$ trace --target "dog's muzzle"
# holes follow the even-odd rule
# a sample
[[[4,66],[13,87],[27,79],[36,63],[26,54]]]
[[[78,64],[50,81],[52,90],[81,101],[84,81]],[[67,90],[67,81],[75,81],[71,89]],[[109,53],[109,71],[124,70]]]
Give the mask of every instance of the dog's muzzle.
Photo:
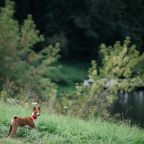
[[[41,114],[39,113],[35,114],[38,116]]]

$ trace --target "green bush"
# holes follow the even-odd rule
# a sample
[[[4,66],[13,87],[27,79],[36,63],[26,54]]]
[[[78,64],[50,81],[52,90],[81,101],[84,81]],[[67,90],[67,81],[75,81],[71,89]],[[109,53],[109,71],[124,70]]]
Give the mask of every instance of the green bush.
[[[38,130],[41,132],[47,132],[51,134],[56,132],[57,126],[56,124],[51,121],[49,122],[50,121],[45,122],[47,121],[43,121],[39,123],[38,126]]]

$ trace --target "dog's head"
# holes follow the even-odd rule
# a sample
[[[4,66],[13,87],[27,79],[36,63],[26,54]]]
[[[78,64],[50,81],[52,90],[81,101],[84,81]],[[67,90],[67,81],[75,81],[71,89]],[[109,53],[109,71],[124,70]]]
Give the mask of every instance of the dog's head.
[[[40,107],[33,107],[33,113],[32,114],[37,117],[40,115]]]

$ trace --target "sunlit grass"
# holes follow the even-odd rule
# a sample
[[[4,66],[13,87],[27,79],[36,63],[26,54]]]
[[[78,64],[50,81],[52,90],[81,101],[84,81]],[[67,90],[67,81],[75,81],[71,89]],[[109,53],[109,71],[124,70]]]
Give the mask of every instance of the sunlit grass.
[[[138,127],[131,127],[125,124],[117,124],[110,122],[106,122],[99,120],[101,119],[96,120],[92,120],[86,121],[76,118],[62,116],[58,116],[53,114],[49,114],[46,109],[47,108],[42,108],[42,112],[36,123],[36,129],[32,130],[29,130],[25,128],[19,128],[18,130],[15,138],[5,138],[6,133],[7,134],[9,127],[10,118],[15,115],[22,116],[27,116],[31,114],[31,108],[27,106],[15,106],[2,103],[0,103],[0,111],[1,115],[0,120],[0,144],[143,144],[144,142],[144,131],[139,129]]]

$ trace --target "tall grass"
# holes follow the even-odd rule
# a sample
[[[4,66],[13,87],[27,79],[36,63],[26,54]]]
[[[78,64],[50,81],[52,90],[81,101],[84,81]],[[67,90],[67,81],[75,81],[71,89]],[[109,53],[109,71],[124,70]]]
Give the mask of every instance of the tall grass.
[[[2,103],[0,103],[0,115],[1,113],[0,120],[0,144],[144,144],[144,131],[139,129],[138,127],[131,127],[125,124],[118,124],[107,122],[101,121],[100,119],[96,120],[92,120],[86,121],[76,118],[62,116],[58,116],[53,114],[49,114],[46,109],[47,108],[42,108],[42,112],[36,123],[36,129],[30,130],[29,130],[25,128],[19,128],[18,130],[15,138],[6,138],[4,137],[8,131],[9,126],[10,118],[15,115],[22,116],[26,116],[30,115],[31,111],[31,107],[30,109],[29,106],[23,106],[15,105],[15,106]]]

